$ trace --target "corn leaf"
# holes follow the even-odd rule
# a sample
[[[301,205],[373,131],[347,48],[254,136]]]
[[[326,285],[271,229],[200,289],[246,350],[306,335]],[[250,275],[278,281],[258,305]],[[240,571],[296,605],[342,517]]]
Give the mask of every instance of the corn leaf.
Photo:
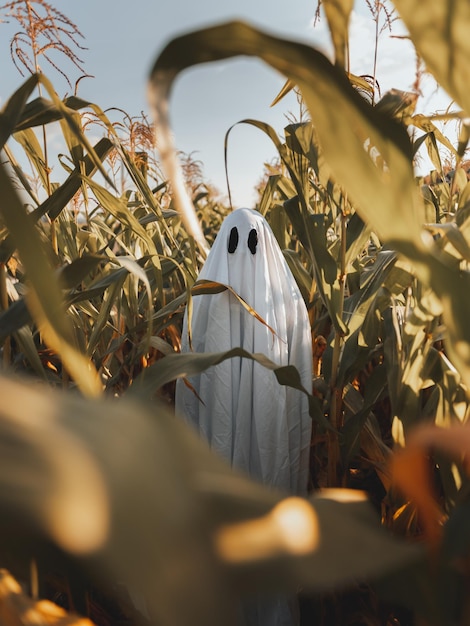
[[[30,76],[27,80],[10,98],[0,113],[0,151],[8,139],[13,133],[20,119],[26,104],[27,100],[37,85],[38,81],[36,76]]]
[[[346,188],[366,219],[371,221],[379,236],[394,240],[413,243],[413,247],[422,248],[420,237],[421,211],[411,163],[411,144],[404,128],[390,118],[375,111],[351,86],[346,75],[333,65],[319,52],[305,45],[273,37],[242,22],[232,22],[179,37],[170,42],[160,55],[151,72],[150,93],[159,93],[159,101],[154,100],[156,116],[158,120],[174,79],[179,72],[186,68],[200,63],[228,58],[239,55],[257,56],[284,74],[298,85],[311,112],[325,157],[332,169],[335,177]],[[371,148],[377,150],[386,165],[385,169],[375,162],[371,154]],[[381,210],[377,211],[377,198],[381,198]]]
[[[323,0],[322,4],[328,23],[335,52],[335,63],[340,67],[346,69],[346,52],[348,48],[348,37],[349,20],[354,4],[354,0]]]
[[[470,116],[470,98],[468,87],[470,80],[470,69],[468,61],[470,57],[470,41],[468,35],[470,27],[470,4],[465,0],[392,0],[409,32],[417,51],[423,59],[428,70],[448,93],[463,109]]]
[[[90,401],[72,394],[59,394],[0,376],[0,427],[1,463],[9,470],[0,472],[0,545],[12,548],[29,544],[33,536],[37,547],[56,546],[69,556],[85,555],[105,586],[118,580],[145,598],[151,621],[171,626],[232,624],[233,606],[241,597],[263,591],[295,592],[299,587],[319,591],[349,585],[358,578],[369,580],[388,575],[403,576],[411,564],[422,561],[422,549],[394,540],[381,526],[373,509],[357,491],[355,497],[347,490],[331,490],[302,502],[302,515],[315,520],[316,546],[299,554],[279,542],[279,532],[262,558],[253,556],[240,565],[227,559],[219,549],[218,537],[228,533],[237,541],[250,541],[250,521],[263,528],[261,537],[270,537],[275,529],[273,513],[279,504],[289,505],[283,495],[252,482],[230,470],[229,466],[210,452],[208,447],[183,423],[158,404],[146,405],[125,399],[118,402],[108,399]],[[135,462],[135,450],[139,450],[139,463]]]
[[[316,399],[303,387],[297,369],[292,365],[280,366],[261,354],[252,354],[240,348],[235,348],[223,353],[196,353],[174,354],[168,355],[145,370],[136,379],[130,389],[132,393],[137,394],[141,397],[152,397],[159,388],[171,381],[180,378],[198,374],[215,365],[229,358],[240,357],[248,358],[273,371],[279,384],[288,386],[298,390],[308,396],[310,415],[324,427],[329,428],[329,424],[326,420]]]
[[[0,203],[0,212],[17,247],[28,275],[31,288],[28,294],[28,306],[40,330],[49,346],[60,354],[65,366],[85,394],[96,395],[100,393],[101,387],[97,373],[92,364],[75,348],[72,330],[66,317],[60,287],[54,273],[46,257],[37,232],[18,197],[2,165],[0,171],[0,185],[2,192]]]

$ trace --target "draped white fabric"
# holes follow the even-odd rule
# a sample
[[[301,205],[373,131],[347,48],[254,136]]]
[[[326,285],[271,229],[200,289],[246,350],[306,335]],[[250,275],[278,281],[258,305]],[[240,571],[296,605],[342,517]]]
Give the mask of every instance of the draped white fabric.
[[[251,353],[262,353],[279,365],[293,364],[298,370],[304,387],[310,391],[312,363],[310,327],[305,304],[276,240],[267,222],[259,212],[251,209],[236,209],[225,219],[198,279],[212,280],[229,286],[261,316],[267,325],[258,320],[245,309],[233,294],[228,291],[213,295],[206,294],[193,297],[192,332],[192,347],[195,352],[222,352],[239,346]],[[232,358],[189,380],[200,399],[180,379],[176,393],[176,411],[193,424],[214,450],[220,454],[238,469],[248,473],[254,480],[298,494],[306,494],[311,426],[306,395],[298,391],[278,384],[273,372],[248,358]],[[182,343],[182,351],[189,351],[187,317],[185,316]]]

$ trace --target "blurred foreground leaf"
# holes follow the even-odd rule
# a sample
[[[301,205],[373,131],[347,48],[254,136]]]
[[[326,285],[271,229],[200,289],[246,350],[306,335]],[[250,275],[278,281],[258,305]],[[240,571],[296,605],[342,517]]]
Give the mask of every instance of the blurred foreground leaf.
[[[427,70],[432,73],[438,82],[462,107],[470,116],[470,97],[468,89],[470,78],[469,60],[470,56],[470,41],[468,35],[470,27],[470,4],[465,0],[392,0],[409,32],[416,49],[426,64]]]
[[[0,474],[0,545],[22,552],[28,547],[46,559],[50,542],[75,558],[85,554],[89,574],[102,583],[118,580],[145,598],[152,621],[172,626],[234,624],[237,598],[263,591],[325,590],[387,575],[402,575],[409,565],[420,560],[422,551],[390,537],[380,525],[380,521],[361,493],[335,489],[316,496],[306,505],[305,514],[316,519],[317,534],[314,548],[301,551],[291,546],[290,536],[298,532],[298,523],[288,522],[282,532],[289,541],[275,542],[263,556],[247,558],[241,564],[227,559],[218,550],[220,532],[238,536],[244,542],[252,540],[245,532],[239,536],[239,525],[254,519],[268,533],[272,532],[270,511],[285,497],[232,472],[187,426],[156,403],[147,406],[128,400],[85,399],[74,394],[54,392],[15,380],[0,378],[0,441],[2,470]]]
[[[323,7],[327,20],[335,52],[335,63],[342,68],[346,68],[346,63],[347,59],[346,52],[348,48],[348,30],[350,17],[354,4],[354,0],[323,0]]]

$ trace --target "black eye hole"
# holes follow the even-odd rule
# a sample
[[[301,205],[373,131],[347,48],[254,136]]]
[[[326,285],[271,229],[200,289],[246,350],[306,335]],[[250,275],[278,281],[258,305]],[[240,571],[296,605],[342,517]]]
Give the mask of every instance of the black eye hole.
[[[238,231],[237,227],[233,227],[230,232],[229,240],[228,245],[228,252],[230,253],[234,253],[238,245],[239,237]]]
[[[253,255],[256,253],[256,250],[258,242],[258,237],[257,232],[255,229],[251,229],[248,238],[248,246],[250,250]]]

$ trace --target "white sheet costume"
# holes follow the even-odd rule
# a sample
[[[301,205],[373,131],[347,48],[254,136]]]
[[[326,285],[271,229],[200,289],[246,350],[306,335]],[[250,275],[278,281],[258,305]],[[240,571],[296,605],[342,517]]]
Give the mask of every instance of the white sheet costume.
[[[219,282],[230,287],[254,309],[274,332],[248,312],[229,290],[213,295],[201,295],[193,297],[192,344],[194,352],[223,352],[235,347],[241,347],[251,353],[262,353],[279,365],[293,364],[298,370],[304,387],[309,391],[311,386],[312,357],[310,325],[304,301],[268,223],[259,212],[249,209],[236,209],[225,219],[198,278]],[[279,385],[273,372],[247,358],[232,358],[189,380],[201,400],[179,379],[176,394],[176,411],[193,424],[214,450],[220,454],[236,468],[248,473],[254,480],[300,495],[306,494],[311,426],[306,395],[299,391]],[[182,340],[182,351],[189,351],[186,315]]]

